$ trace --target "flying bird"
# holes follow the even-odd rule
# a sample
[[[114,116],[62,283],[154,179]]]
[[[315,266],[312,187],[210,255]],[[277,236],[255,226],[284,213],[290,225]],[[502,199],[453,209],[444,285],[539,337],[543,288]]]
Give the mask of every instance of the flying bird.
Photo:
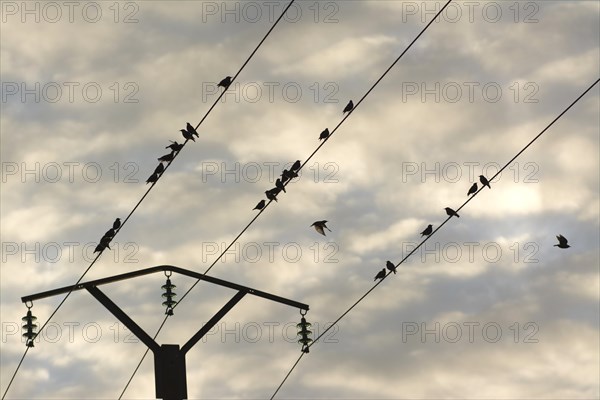
[[[163,165],[161,161],[161,164],[160,162],[154,171],[154,175],[155,174],[159,175],[163,173],[165,169],[164,165]]]
[[[479,177],[480,181],[483,186],[486,186],[491,189],[489,182],[485,176],[481,175]]]
[[[146,184],[151,183],[155,183],[158,179],[159,178],[157,174],[154,173],[147,179]]]
[[[319,233],[324,236],[326,236],[324,229],[326,229],[330,231],[331,233],[331,230],[326,226],[327,220],[320,220],[322,221],[317,221],[310,225],[312,226],[310,227],[314,226],[315,230]]]
[[[326,139],[329,137],[330,133],[327,127],[326,129],[321,132],[319,137],[319,141]]]
[[[175,152],[174,150],[169,154],[164,155],[159,158],[158,157],[158,161],[163,162],[169,162],[173,160],[174,158]]]
[[[291,169],[291,171],[295,171],[294,172],[299,170],[301,166],[301,162],[300,160],[296,160],[292,166]]]
[[[191,133],[184,129],[180,129],[180,131],[185,139],[187,140],[191,140],[195,142],[195,139]]]
[[[194,136],[199,137],[199,135],[196,130],[196,128],[192,126],[189,122],[187,122],[186,129],[191,135],[196,135]]]
[[[116,218],[114,222],[113,223],[113,228],[114,230],[118,230],[121,226],[121,222],[120,218]]]
[[[223,87],[226,91],[228,88],[231,84],[231,77],[229,76],[227,76],[218,83],[218,87]]]
[[[354,106],[354,105],[351,99],[348,104],[346,106],[343,111],[343,115],[344,114],[347,112],[351,112],[353,110]]]
[[[448,207],[445,208],[445,209],[448,216],[452,217],[453,216],[460,217],[454,210]]]
[[[568,240],[563,236],[559,234],[560,235],[556,236],[557,239],[559,243],[554,245],[554,247],[557,247],[565,249],[571,247],[571,246],[567,244],[568,242]]]
[[[285,194],[286,192],[283,182],[282,183],[281,179],[277,178],[275,184],[278,190],[283,191]]]
[[[166,149],[168,148],[175,152],[176,152],[180,151],[183,147],[183,144],[180,144],[176,141],[170,141],[171,143],[170,145],[165,147]]]
[[[468,196],[473,194],[476,193],[478,188],[477,183],[473,183],[473,184],[470,188],[468,192]]]
[[[381,279],[381,280],[385,278],[386,274],[386,270],[384,267],[382,270],[378,272],[374,279],[375,282],[377,279]]]
[[[263,198],[253,209],[254,210],[262,210],[265,206],[266,202]]]
[[[397,273],[396,268],[397,268],[391,261],[387,261],[386,264],[387,269],[391,271],[395,274]]]
[[[425,236],[427,236],[431,234],[433,230],[431,224],[429,224],[425,230],[421,232],[422,237]]]
[[[276,195],[277,196],[278,191],[276,192],[273,191],[273,189],[265,191],[265,192],[267,199],[278,202]],[[276,188],[275,188],[276,190],[278,189]]]

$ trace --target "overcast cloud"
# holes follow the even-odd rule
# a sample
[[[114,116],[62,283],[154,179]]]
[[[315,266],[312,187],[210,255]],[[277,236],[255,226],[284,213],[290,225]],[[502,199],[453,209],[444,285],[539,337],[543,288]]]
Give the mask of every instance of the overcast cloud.
[[[480,173],[490,177],[598,78],[600,69],[600,5],[595,1],[454,1],[301,171],[301,177],[291,182],[211,271],[209,275],[309,304],[307,318],[318,334],[372,286],[375,274],[390,260],[397,264],[420,240],[419,233],[430,223],[436,228],[447,218],[443,207],[459,208]],[[482,192],[367,297],[305,355],[276,398],[283,399],[440,399],[590,399],[599,397],[600,206],[599,185],[600,90],[598,84]],[[89,265],[95,245],[117,216],[124,219],[147,189],[145,183],[170,140],[183,141],[179,129],[199,121],[218,95],[217,81],[236,72],[288,2],[141,1],[137,2],[1,2],[1,53],[1,243],[1,387],[3,394],[25,348],[19,327],[26,310],[20,297],[74,283]],[[85,281],[165,264],[203,272],[256,214],[252,209],[288,163],[306,159],[318,145],[320,131],[335,128],[349,99],[356,103],[445,3],[393,1],[299,1],[278,25],[199,129],[197,143],[189,142],[89,273]],[[116,399],[146,348],[88,293],[74,292],[27,355],[6,399]],[[294,330],[301,317],[296,309],[248,295],[186,356],[189,399],[269,399],[300,353]],[[101,287],[103,291],[152,336],[165,317],[161,297],[165,276],[156,274]],[[183,345],[235,292],[201,282],[177,308],[156,341]],[[123,399],[154,399],[153,359],[146,358]],[[32,311],[43,324],[63,297],[35,300]],[[180,297],[196,280],[176,274],[171,278]],[[309,227],[316,220],[329,220],[325,238]],[[564,250],[553,246],[559,233],[567,237],[572,247]]]

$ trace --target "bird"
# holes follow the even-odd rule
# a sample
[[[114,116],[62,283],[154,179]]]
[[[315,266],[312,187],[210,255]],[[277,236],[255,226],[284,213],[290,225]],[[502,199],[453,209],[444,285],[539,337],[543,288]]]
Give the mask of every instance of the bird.
[[[180,129],[180,131],[185,139],[187,140],[191,140],[195,142],[195,139],[191,133],[184,129]]]
[[[252,209],[255,210],[262,210],[264,207],[266,203],[267,202],[263,199]]]
[[[481,175],[480,174],[479,178],[482,185],[486,186],[491,189],[489,182],[485,176]]]
[[[397,273],[396,268],[397,268],[391,261],[387,261],[386,264],[387,269],[391,271],[395,274]]]
[[[301,162],[300,160],[296,160],[290,169],[295,172],[299,170],[301,166]]]
[[[286,192],[283,182],[282,183],[281,179],[277,178],[275,184],[277,188],[281,191],[282,190],[285,194]]]
[[[163,165],[161,161],[161,164],[160,162],[154,171],[155,172],[153,173],[158,175],[163,173],[165,169],[164,165]]]
[[[477,183],[473,183],[473,184],[470,188],[468,192],[468,196],[473,194],[477,192],[478,186],[477,188]]]
[[[180,150],[183,148],[183,144],[180,144],[176,141],[169,141],[172,143],[164,148],[168,148],[175,152],[181,151]]]
[[[311,223],[311,228],[313,225],[316,231],[324,236],[326,236],[324,229],[326,229],[330,231],[331,233],[331,230],[326,226],[327,220],[320,220],[322,221],[317,221],[312,224]]]
[[[199,137],[199,133],[198,135],[196,128],[192,126],[189,122],[187,122],[186,129],[189,133],[196,136],[197,137]]]
[[[231,77],[229,76],[227,76],[219,82],[217,86],[219,87],[223,87],[226,91],[228,88],[231,84]]]
[[[106,248],[111,249],[109,245],[111,240],[112,240],[112,237],[103,236],[105,237],[101,238],[99,245],[101,245]]]
[[[343,115],[344,114],[347,112],[351,112],[353,110],[354,106],[354,105],[351,99],[348,104],[346,106],[343,111]]]
[[[447,215],[449,215],[451,217],[453,216],[460,217],[454,210],[448,207],[445,208]]]
[[[94,252],[94,253],[103,251],[106,247],[106,246],[101,245],[103,244],[98,244],[95,249]]]
[[[158,179],[159,178],[157,174],[153,174],[147,179],[146,184],[151,183],[155,183]]]
[[[104,234],[103,238],[108,238],[112,239],[115,235],[115,229],[111,228]]]
[[[175,152],[174,150],[169,154],[164,155],[159,158],[158,157],[158,161],[163,162],[169,162],[173,160],[174,158]]]
[[[568,242],[568,240],[562,235],[560,234],[557,236],[556,237],[559,242],[559,243],[554,245],[554,247],[557,247],[565,249],[571,247],[571,246],[567,244]]]
[[[113,223],[113,228],[114,230],[118,230],[121,226],[121,222],[120,218],[116,218],[114,222]]]
[[[276,195],[277,197],[277,193],[274,192],[273,189],[265,191],[265,192],[267,199],[278,202]]]
[[[327,127],[326,129],[321,132],[319,137],[319,141],[326,139],[329,137],[330,133]]]
[[[290,180],[299,176],[295,171],[284,169],[282,173],[282,182],[284,183],[288,180]]]
[[[386,270],[384,267],[382,270],[378,272],[374,279],[375,282],[377,279],[381,279],[381,280],[385,278],[386,274]]]
[[[431,234],[433,229],[431,224],[429,224],[425,230],[421,232],[422,237],[425,236],[427,236]]]

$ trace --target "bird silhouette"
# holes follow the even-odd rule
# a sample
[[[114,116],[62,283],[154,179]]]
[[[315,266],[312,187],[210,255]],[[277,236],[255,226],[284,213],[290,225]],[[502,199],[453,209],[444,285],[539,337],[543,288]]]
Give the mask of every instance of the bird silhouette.
[[[378,279],[382,280],[383,279],[386,277],[386,270],[384,267],[382,270],[378,272],[374,279],[375,282]]]
[[[103,238],[108,238],[112,239],[115,235],[115,229],[111,228],[104,234]]]
[[[448,216],[452,217],[453,216],[460,217],[454,210],[448,207],[445,208],[445,209]]]
[[[218,83],[218,87],[223,87],[226,91],[228,88],[231,84],[231,76],[227,76]]]
[[[282,182],[284,183],[288,180],[290,180],[299,176],[297,172],[285,169],[284,169],[282,173]]]
[[[161,164],[160,162],[156,168],[155,167],[154,174],[155,174],[159,175],[163,173],[165,169],[164,165],[163,165],[161,161]]]
[[[164,155],[159,158],[158,157],[158,161],[163,162],[169,162],[173,160],[174,158],[175,152],[174,149],[171,153]]]
[[[191,133],[184,129],[180,129],[180,131],[185,139],[194,141],[195,143],[195,139],[194,137]]]
[[[425,236],[427,236],[431,234],[433,230],[431,224],[429,224],[425,230],[421,232],[422,237]]]
[[[281,179],[277,178],[275,184],[277,188],[285,193],[286,193],[286,191],[283,182],[282,183]]]
[[[277,192],[274,192],[273,189],[265,191],[265,192],[267,199],[278,202],[276,195],[277,196],[278,190],[276,187]]]
[[[321,132],[319,137],[319,141],[326,139],[329,137],[330,133],[327,127],[326,129]]]
[[[486,186],[491,189],[489,182],[485,176],[481,175],[479,177],[480,181],[483,186]]]
[[[120,218],[116,218],[114,222],[113,223],[113,228],[114,230],[118,230],[121,226],[121,222]]]
[[[191,134],[197,136],[195,137],[199,137],[199,135],[196,130],[196,128],[192,126],[188,121],[186,125],[186,130]]]
[[[290,169],[295,172],[299,170],[301,166],[301,162],[300,160],[296,160]]]
[[[183,147],[183,144],[180,144],[176,141],[169,141],[172,143],[164,148],[168,149],[167,148],[172,150],[172,151],[176,152],[180,151]]]
[[[478,188],[477,183],[473,183],[473,184],[470,188],[468,192],[468,196],[473,194],[476,193]]]
[[[560,234],[557,236],[556,237],[559,242],[559,243],[554,245],[553,247],[557,247],[565,249],[571,247],[571,246],[567,244],[568,242],[568,240],[562,235]]]
[[[326,229],[330,231],[331,233],[331,230],[326,226],[327,220],[320,220],[322,221],[317,221],[310,225],[312,226],[310,227],[314,226],[315,230],[319,233],[324,236],[326,236],[324,229]]]
[[[158,179],[159,178],[157,174],[153,174],[147,179],[146,184],[151,183],[155,183]]]
[[[111,249],[109,245],[111,240],[112,240],[112,237],[111,237],[103,236],[100,241],[99,246],[103,246],[101,247]]]
[[[95,249],[94,252],[94,253],[103,251],[103,250],[107,247],[101,244],[98,244]]]
[[[397,268],[391,261],[387,261],[386,264],[387,269],[391,271],[395,274],[397,273],[396,268]]]
[[[351,112],[353,110],[354,106],[354,105],[351,99],[348,104],[346,106],[343,111],[343,115],[344,114],[347,112]]]
[[[267,202],[263,199],[252,209],[255,210],[262,210],[264,207],[266,203]]]

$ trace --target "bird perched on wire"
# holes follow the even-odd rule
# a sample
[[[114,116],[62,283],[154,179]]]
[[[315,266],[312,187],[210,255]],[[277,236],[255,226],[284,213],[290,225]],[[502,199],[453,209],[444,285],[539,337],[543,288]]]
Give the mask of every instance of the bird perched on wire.
[[[276,195],[279,193],[279,189],[275,188],[271,189],[266,191],[265,192],[267,199],[278,202]]]
[[[112,237],[103,236],[96,248],[95,247],[94,253],[103,251],[106,248],[111,249],[109,245],[109,244],[112,239]]]
[[[275,184],[277,189],[286,193],[286,191],[283,182],[282,183],[281,179],[277,178]]]
[[[170,149],[175,152],[179,152],[183,147],[183,144],[180,144],[176,141],[169,141],[172,143],[164,148],[168,149],[166,148]]]
[[[327,220],[320,220],[322,221],[317,221],[310,225],[312,226],[310,227],[314,226],[315,230],[319,233],[324,236],[326,236],[324,229],[326,229],[330,231],[331,233],[331,230],[326,226]]]
[[[284,169],[282,173],[282,182],[284,183],[288,180],[290,180],[299,176],[297,172],[285,169]]]
[[[150,183],[154,183],[158,180],[159,176],[158,175],[154,173],[147,179],[146,184]]]
[[[180,129],[180,131],[185,139],[187,140],[191,140],[195,142],[195,138],[194,138],[193,134],[184,129]]]
[[[468,196],[473,194],[476,193],[478,188],[477,183],[473,183],[473,184],[470,188],[468,192]]]
[[[395,274],[397,273],[396,268],[397,268],[391,261],[387,261],[386,264],[387,269],[391,271]]]
[[[164,165],[163,165],[161,161],[161,164],[160,162],[156,168],[155,167],[154,174],[155,174],[159,175],[163,173],[165,169]]]
[[[326,139],[329,137],[330,133],[327,127],[326,129],[321,132],[319,137],[319,141]]]
[[[175,155],[175,151],[174,150],[169,154],[167,154],[162,156],[158,158],[158,161],[163,162],[169,162],[173,160]]]
[[[557,236],[556,237],[559,243],[554,245],[553,247],[557,247],[565,249],[570,247],[572,246],[568,245],[568,240],[562,235],[560,234]]]
[[[111,228],[104,234],[103,238],[110,238],[110,239],[114,238],[116,231],[115,233],[115,229]]]
[[[296,160],[293,164],[290,170],[296,172],[300,169],[301,165],[301,161],[300,160]]]
[[[346,106],[343,111],[343,114],[347,113],[352,111],[354,107],[352,100],[350,100],[348,104]]]
[[[219,87],[223,87],[226,91],[228,88],[231,84],[231,76],[227,76],[219,82],[217,86]]]
[[[448,207],[445,208],[445,209],[448,216],[452,217],[453,216],[460,217],[454,210]]]
[[[431,224],[429,224],[425,230],[421,232],[422,237],[425,236],[427,236],[431,234],[433,229]]]
[[[186,130],[192,135],[196,135],[194,136],[199,137],[199,135],[196,130],[196,128],[192,126],[188,121],[186,125]]]
[[[265,206],[266,202],[263,198],[253,209],[254,210],[262,210]]]
[[[481,175],[479,177],[480,181],[483,186],[487,186],[490,190],[491,188],[489,182],[485,176]]]
[[[121,226],[121,222],[120,218],[116,218],[114,222],[113,223],[113,228],[114,230],[118,230]]]
[[[384,267],[382,270],[378,272],[374,279],[375,282],[378,279],[382,280],[383,279],[386,277],[386,270]]]

